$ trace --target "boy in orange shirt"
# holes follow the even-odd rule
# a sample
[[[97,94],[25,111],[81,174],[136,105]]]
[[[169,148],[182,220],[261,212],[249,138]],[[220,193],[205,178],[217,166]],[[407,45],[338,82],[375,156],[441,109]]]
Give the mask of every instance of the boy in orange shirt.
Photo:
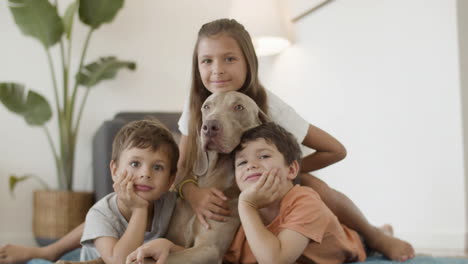
[[[357,232],[341,224],[337,218],[323,202],[315,191],[307,187],[292,184],[299,171],[301,155],[300,149],[296,139],[291,134],[281,127],[273,123],[267,123],[246,132],[243,136],[240,145],[233,153],[235,157],[235,169],[236,181],[241,191],[238,208],[242,226],[236,236],[230,249],[224,259],[231,263],[296,263],[311,262],[325,264],[364,261],[366,256],[363,244]]]

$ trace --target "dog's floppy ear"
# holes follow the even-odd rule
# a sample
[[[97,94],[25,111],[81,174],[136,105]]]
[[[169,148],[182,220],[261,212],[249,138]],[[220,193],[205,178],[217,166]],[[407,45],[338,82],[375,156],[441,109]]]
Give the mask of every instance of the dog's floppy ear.
[[[264,124],[272,121],[270,119],[260,108],[259,110],[258,115],[259,121],[260,119],[261,124]]]
[[[197,154],[195,162],[193,169],[193,173],[198,176],[202,176],[206,174],[208,170],[208,153],[202,150],[202,145],[200,140],[199,139],[197,143],[198,145],[197,150]]]

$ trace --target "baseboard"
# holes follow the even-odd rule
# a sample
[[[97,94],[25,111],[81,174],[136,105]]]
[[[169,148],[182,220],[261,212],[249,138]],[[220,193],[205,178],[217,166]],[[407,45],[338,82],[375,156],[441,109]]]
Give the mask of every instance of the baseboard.
[[[425,233],[402,233],[396,234],[398,237],[408,241],[412,244],[415,249],[434,250],[444,250],[460,252],[465,252],[467,246],[466,243],[468,237],[468,233],[464,232],[456,233],[440,233],[429,232]]]
[[[428,256],[439,257],[460,258],[467,258],[468,260],[468,255],[466,251],[464,250],[457,250],[437,249],[423,249],[417,248],[415,249],[417,257],[418,256]]]
[[[465,245],[464,250],[465,254],[468,254],[468,232],[466,232],[465,235]]]
[[[36,246],[36,242],[35,241],[32,233],[30,232],[24,232],[20,233],[16,232],[2,232],[1,236],[0,237],[0,244],[6,244],[4,243],[14,244],[18,244],[28,246]]]

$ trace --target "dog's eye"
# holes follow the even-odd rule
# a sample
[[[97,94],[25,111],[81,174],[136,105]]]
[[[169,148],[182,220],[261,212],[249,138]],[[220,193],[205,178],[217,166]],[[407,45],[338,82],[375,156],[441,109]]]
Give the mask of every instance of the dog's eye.
[[[209,105],[205,105],[204,104],[203,109],[208,110],[210,109],[210,106]]]
[[[244,109],[244,107],[243,106],[239,104],[240,105],[236,105],[234,108],[234,110],[239,111]]]

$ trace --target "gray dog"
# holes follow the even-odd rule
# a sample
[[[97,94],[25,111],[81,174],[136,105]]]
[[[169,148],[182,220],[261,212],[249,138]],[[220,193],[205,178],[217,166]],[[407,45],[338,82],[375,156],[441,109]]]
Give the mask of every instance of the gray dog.
[[[237,211],[237,199],[239,192],[235,182],[234,167],[229,153],[239,144],[241,135],[247,130],[267,121],[267,118],[252,99],[244,94],[232,91],[232,92],[213,94],[206,99],[202,107],[202,125],[200,133],[198,162],[195,166],[194,174],[198,176],[198,185],[202,188],[214,187],[220,189],[230,198],[230,206],[232,213],[227,222],[210,221],[211,229],[206,230],[197,219],[188,202],[179,198],[171,221],[167,238],[173,242],[189,249],[173,253],[169,256],[168,263],[221,263],[223,256],[230,245],[240,223]]]

